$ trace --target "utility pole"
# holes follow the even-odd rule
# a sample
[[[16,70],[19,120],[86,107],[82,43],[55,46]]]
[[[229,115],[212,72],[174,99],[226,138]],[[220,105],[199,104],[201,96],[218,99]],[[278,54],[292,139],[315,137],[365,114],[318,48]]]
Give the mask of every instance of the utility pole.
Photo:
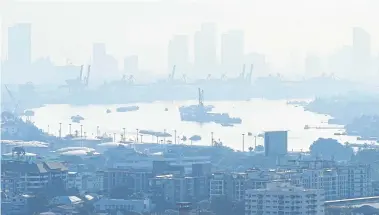
[[[70,129],[72,129],[71,124],[70,122],[69,127],[69,133],[70,137],[72,134],[72,130]]]
[[[116,133],[113,133],[113,142],[116,142]]]
[[[80,134],[81,136],[79,137],[83,138],[83,125],[80,125]]]
[[[138,141],[139,129],[136,129],[136,133],[137,131],[136,136],[136,141],[138,144]]]
[[[48,124],[47,134],[49,134],[50,126]]]
[[[244,152],[245,144],[245,134],[242,134],[242,152]]]
[[[62,136],[62,126],[61,128],[62,124],[60,121],[59,126],[59,137],[61,140]]]
[[[174,136],[175,134],[174,139],[174,143],[176,146],[177,142],[177,132],[178,131],[174,130]]]
[[[126,139],[126,130],[127,129],[123,128],[123,141],[127,140]]]
[[[254,136],[254,150],[255,150],[257,146],[257,141],[256,143],[257,136]]]
[[[99,137],[100,135],[99,126],[97,126],[96,134],[97,133],[96,135]]]
[[[213,146],[214,142],[213,132],[211,132],[211,146]]]
[[[164,136],[163,141],[165,145],[166,143],[166,129],[164,129]]]

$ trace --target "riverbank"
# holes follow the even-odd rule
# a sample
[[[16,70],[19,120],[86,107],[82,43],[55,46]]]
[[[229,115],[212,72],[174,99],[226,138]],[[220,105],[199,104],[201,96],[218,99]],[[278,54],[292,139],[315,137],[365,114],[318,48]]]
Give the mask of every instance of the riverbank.
[[[375,96],[353,96],[349,97],[343,96],[328,98],[318,98],[311,102],[305,106],[305,110],[321,114],[329,115],[334,118],[328,120],[328,124],[336,124],[344,126],[348,135],[357,136],[362,140],[379,141],[379,98]]]

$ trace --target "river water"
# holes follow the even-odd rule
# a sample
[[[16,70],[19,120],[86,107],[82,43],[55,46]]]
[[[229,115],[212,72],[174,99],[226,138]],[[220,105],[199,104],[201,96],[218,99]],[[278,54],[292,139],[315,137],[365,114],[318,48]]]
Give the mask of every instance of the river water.
[[[80,125],[88,137],[96,134],[97,126],[99,126],[101,133],[117,133],[116,140],[123,132],[123,128],[126,128],[127,135],[135,137],[136,129],[152,130],[163,132],[165,128],[166,131],[174,136],[174,130],[177,130],[177,136],[184,136],[200,135],[202,140],[192,144],[201,145],[211,145],[211,132],[214,132],[214,139],[220,139],[225,145],[238,150],[242,150],[242,134],[246,134],[244,139],[245,143],[245,151],[250,146],[255,146],[255,136],[265,131],[278,130],[289,130],[288,149],[296,151],[308,151],[311,144],[320,137],[337,139],[342,143],[348,141],[352,143],[356,143],[356,137],[340,136],[335,136],[334,133],[344,131],[341,129],[304,129],[305,125],[313,126],[336,127],[332,125],[328,125],[327,122],[330,117],[306,111],[301,106],[287,105],[286,100],[271,100],[255,99],[248,101],[227,101],[207,102],[207,105],[215,105],[214,112],[227,112],[233,117],[240,117],[242,120],[242,124],[231,127],[225,127],[215,124],[200,124],[189,122],[181,122],[178,107],[185,105],[196,104],[196,101],[176,102],[161,102],[134,104],[140,107],[139,111],[121,113],[115,112],[115,108],[128,105],[99,105],[81,106],[59,105],[47,105],[40,108],[34,109],[35,115],[32,119],[37,126],[45,131],[58,136],[59,134],[59,123],[62,123],[62,136],[69,134],[69,124],[72,123],[72,128],[72,133],[76,130],[80,131]],[[85,119],[80,124],[73,123],[70,118],[74,115],[82,115]],[[143,142],[156,142],[155,138],[149,137],[143,137]],[[257,145],[263,144],[263,138],[256,137],[256,141]],[[106,114],[107,109],[112,110],[112,113]],[[247,135],[248,132],[252,132],[252,136]],[[164,110],[168,107],[168,111]]]

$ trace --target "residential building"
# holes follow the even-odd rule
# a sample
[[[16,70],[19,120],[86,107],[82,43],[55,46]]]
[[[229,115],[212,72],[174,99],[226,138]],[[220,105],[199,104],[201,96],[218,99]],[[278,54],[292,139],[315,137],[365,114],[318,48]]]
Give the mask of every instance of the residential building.
[[[224,196],[228,199],[232,201],[241,201],[244,199],[246,187],[247,187],[247,174],[245,173],[214,173],[210,178],[209,182],[209,186],[210,198]]]
[[[307,189],[324,189],[325,200],[334,200],[372,196],[371,167],[368,165],[339,165],[332,161],[315,160],[317,161],[298,161],[297,166],[290,167],[291,171],[287,171],[283,174],[287,174],[286,179],[290,180],[292,184],[303,187]]]
[[[269,183],[265,189],[247,189],[245,197],[245,215],[266,214],[277,214],[300,215],[307,215],[311,214],[318,215],[324,215],[324,195],[323,190],[311,189],[305,189],[300,187],[296,187],[291,185],[287,183],[279,182],[272,182],[274,183]]]
[[[144,192],[148,191],[149,187],[149,180],[152,176],[152,173],[144,170],[131,169],[113,168],[109,168],[103,172],[104,175],[102,179],[104,183],[104,187],[103,187],[106,192],[109,192],[114,188],[121,186],[127,186],[131,189],[136,193],[140,192]]]
[[[150,185],[150,192],[153,194],[152,199],[154,203],[160,200],[164,200],[173,206],[178,202],[197,202],[208,198],[208,184],[207,177],[177,177],[173,175],[158,175],[151,179],[149,183]]]
[[[7,194],[18,194],[31,193],[38,192],[45,188],[47,185],[55,183],[55,181],[60,180],[65,186],[67,182],[67,174],[68,172],[66,166],[59,162],[47,162],[31,163],[20,161],[2,161],[1,183],[2,187],[2,191]]]

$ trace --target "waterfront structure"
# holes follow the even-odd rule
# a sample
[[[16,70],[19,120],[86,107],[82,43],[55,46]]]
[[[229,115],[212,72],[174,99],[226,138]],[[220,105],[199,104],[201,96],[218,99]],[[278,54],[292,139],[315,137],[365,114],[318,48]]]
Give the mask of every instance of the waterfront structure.
[[[283,156],[287,154],[288,140],[288,132],[286,131],[268,131],[270,132],[265,132],[264,136],[264,140],[265,156],[274,157],[279,157]]]
[[[300,187],[296,187],[291,185],[287,183],[279,182],[274,182],[267,185],[267,188],[261,189],[247,189],[245,197],[245,215],[266,214],[286,214],[309,215],[307,214],[321,215],[325,214],[324,209],[324,191],[320,189],[305,189]]]

